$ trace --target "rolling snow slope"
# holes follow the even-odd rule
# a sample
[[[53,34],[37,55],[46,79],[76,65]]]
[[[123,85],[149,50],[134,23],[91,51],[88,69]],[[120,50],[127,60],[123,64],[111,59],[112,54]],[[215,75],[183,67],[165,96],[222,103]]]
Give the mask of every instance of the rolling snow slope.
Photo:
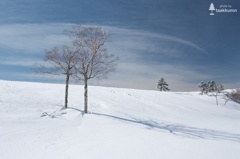
[[[65,86],[60,84],[46,84],[22,82],[0,81],[0,159],[96,159],[155,159],[194,159],[240,159],[240,105],[229,101],[225,106],[224,101],[220,96],[219,101],[220,105],[216,106],[214,97],[202,96],[195,92],[165,92],[99,87],[93,86],[89,87],[89,109],[91,114],[82,115],[83,103],[83,86],[71,85],[69,91],[69,109],[65,110],[61,110],[64,100],[64,90]],[[45,112],[55,117],[46,116],[41,117],[44,112]]]

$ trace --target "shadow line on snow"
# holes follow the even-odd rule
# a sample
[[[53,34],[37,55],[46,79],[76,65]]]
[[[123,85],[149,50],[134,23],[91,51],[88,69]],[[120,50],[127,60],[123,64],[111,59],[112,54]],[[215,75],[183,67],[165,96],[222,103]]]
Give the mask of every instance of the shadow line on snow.
[[[95,113],[91,113],[91,114],[100,116],[104,116],[110,118],[116,119],[124,122],[128,122],[141,125],[146,126],[151,129],[156,129],[160,130],[167,131],[172,134],[178,136],[193,138],[201,139],[220,140],[226,140],[230,141],[239,142],[240,144],[240,134],[229,133],[229,132],[215,130],[198,128],[179,124],[171,124],[164,122],[159,123],[155,121],[151,120],[147,120],[131,119],[124,118],[111,115],[107,114]]]

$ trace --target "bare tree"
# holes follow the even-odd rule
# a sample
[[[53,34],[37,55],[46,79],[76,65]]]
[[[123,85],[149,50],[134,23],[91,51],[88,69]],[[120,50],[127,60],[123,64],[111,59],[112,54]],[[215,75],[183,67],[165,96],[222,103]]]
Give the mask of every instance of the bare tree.
[[[65,109],[68,108],[68,94],[69,82],[70,76],[72,76],[76,74],[75,68],[77,61],[78,50],[72,48],[74,47],[70,47],[65,45],[61,47],[55,47],[51,49],[46,51],[45,54],[44,60],[46,64],[47,65],[40,64],[36,64],[34,70],[37,73],[41,73],[55,75],[65,75],[66,77],[65,84],[66,82],[65,89],[65,100],[64,107]]]
[[[220,92],[224,90],[224,89],[223,85],[216,85],[215,88],[215,94],[214,95],[216,99],[216,103],[218,106],[218,93],[222,93]]]
[[[223,85],[217,84],[213,81],[209,81],[208,84],[208,93],[212,93],[213,97],[214,95],[216,100],[216,105],[218,105],[218,94],[221,93],[222,89],[223,91],[224,89]]]
[[[236,89],[232,90],[232,91],[227,93],[226,95],[225,93],[225,104],[230,100],[240,104],[240,89]]]
[[[78,54],[77,64],[74,66],[76,70],[77,74],[74,76],[79,80],[83,80],[84,82],[84,113],[88,113],[88,80],[93,78],[102,79],[107,78],[108,73],[114,71],[118,57],[114,56],[113,54],[109,54],[106,47],[104,45],[107,41],[109,37],[108,33],[103,30],[102,28],[98,27],[84,27],[79,25],[75,25],[70,29],[65,31],[69,37],[73,40],[73,44],[77,47],[79,51]]]

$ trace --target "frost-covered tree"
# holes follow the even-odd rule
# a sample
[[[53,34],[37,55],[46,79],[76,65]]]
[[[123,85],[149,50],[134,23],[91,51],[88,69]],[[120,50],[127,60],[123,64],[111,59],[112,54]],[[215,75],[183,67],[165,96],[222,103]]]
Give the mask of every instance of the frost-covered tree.
[[[217,85],[215,82],[216,81],[209,81],[207,84],[208,93],[209,92],[215,92],[215,91],[217,88],[216,89]]]
[[[216,90],[216,86],[217,86],[215,82],[214,81],[210,81],[206,83],[202,81],[197,85],[199,86],[197,86],[199,90],[201,95],[206,94],[208,94],[210,92],[214,92]]]
[[[214,83],[214,85],[211,85],[211,88],[209,92],[213,92],[211,93],[215,96],[216,100],[216,104],[218,105],[218,93],[220,93],[223,89],[224,91],[224,89],[223,85],[221,85]]]
[[[218,105],[218,95],[223,89],[224,91],[224,89],[223,85],[218,84],[217,85],[215,81],[210,81],[206,83],[202,81],[202,83],[201,81],[198,85],[199,91],[200,89],[200,94],[208,94],[208,96],[210,92],[211,94],[211,95],[215,96],[216,100],[216,104]]]
[[[207,83],[206,83],[202,81],[197,85],[199,86],[197,86],[200,91],[200,93],[201,95],[206,94],[207,94],[208,90],[208,89],[207,85],[208,87]]]
[[[171,89],[168,88],[168,84],[167,83],[164,79],[163,77],[158,81],[157,86],[157,88],[161,91],[168,91]]]

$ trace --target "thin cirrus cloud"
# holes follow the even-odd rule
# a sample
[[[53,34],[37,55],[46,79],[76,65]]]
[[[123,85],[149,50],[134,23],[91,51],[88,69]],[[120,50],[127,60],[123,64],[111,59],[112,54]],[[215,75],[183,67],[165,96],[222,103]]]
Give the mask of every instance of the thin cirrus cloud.
[[[120,43],[123,45],[129,44],[128,47],[132,47],[136,48],[136,46],[137,44],[138,46],[137,48],[144,49],[154,48],[154,46],[147,47],[143,45],[139,45],[140,44],[144,44],[149,45],[153,44],[152,41],[155,41],[167,43],[171,44],[176,43],[180,45],[184,45],[190,47],[197,50],[198,52],[206,54],[207,52],[202,48],[196,44],[193,43],[184,39],[183,39],[176,37],[163,34],[155,33],[139,30],[128,29],[113,27],[105,27],[109,30],[110,34],[112,31],[113,35],[116,35],[117,33],[118,38],[123,41]],[[158,43],[158,48],[160,44],[161,46],[161,43]],[[120,39],[119,37],[120,35]]]
[[[5,25],[0,25],[0,46],[12,49],[21,50],[21,52],[34,53],[42,51],[47,48],[52,47],[52,46],[67,42],[67,38],[62,34],[63,30],[63,28],[67,28],[67,24],[9,24]]]
[[[120,57],[119,65],[115,74],[112,74],[107,82],[103,82],[93,81],[92,84],[98,84],[107,86],[112,85],[110,86],[126,87],[144,89],[155,89],[155,83],[161,75],[167,78],[169,82],[173,83],[174,90],[180,90],[185,87],[186,88],[192,87],[196,84],[189,84],[189,81],[185,78],[190,76],[194,77],[193,81],[198,79],[209,78],[209,75],[200,74],[182,64],[177,66],[170,59],[185,55],[184,54],[190,49],[200,54],[204,54],[207,52],[197,45],[187,40],[172,36],[137,30],[107,26],[101,26],[110,33],[111,38],[107,46],[110,52],[116,54]],[[69,42],[68,38],[63,34],[63,30],[68,28],[73,24],[67,23],[63,23],[59,24],[23,24],[1,25],[0,28],[0,47],[15,50],[15,55],[11,56],[11,52],[7,57],[1,57],[0,64],[3,65],[10,65],[14,67],[26,67],[31,68],[36,63],[42,61],[42,58],[38,58],[43,55],[45,49],[51,48],[51,47]],[[39,81],[38,76],[31,76],[32,72],[29,69],[22,72],[23,75],[21,79]],[[32,56],[15,56],[18,54],[22,54],[23,52]],[[153,59],[145,60],[153,55]],[[12,76],[16,75],[16,73],[12,72]],[[164,60],[165,56],[169,60]],[[46,78],[41,80],[46,81]],[[17,72],[19,78],[19,71],[18,73]]]
[[[64,43],[68,41],[65,35],[63,35],[63,30],[68,28],[73,24],[67,23],[52,23],[48,24],[15,24],[1,25],[0,28],[0,45],[16,49],[25,49],[30,52],[31,51],[38,51],[43,48],[50,47],[56,45],[60,43]],[[205,53],[207,52],[197,45],[191,42],[177,37],[160,34],[156,34],[149,32],[139,30],[127,29],[115,27],[107,26],[102,26],[109,31],[110,34],[117,35],[118,39],[120,36],[120,41],[123,38],[124,41],[121,41],[121,44],[126,46],[127,44],[126,39],[132,42],[128,44],[128,48],[134,47],[136,49],[137,44],[139,49],[147,49],[143,45],[139,45],[139,43],[141,44],[143,43],[149,45],[151,44],[146,41],[153,39],[156,39],[166,41],[177,43],[188,46],[194,48],[200,52]],[[135,41],[131,41],[133,38]],[[136,41],[136,39],[141,39],[139,40]],[[153,48],[155,47],[150,47]]]
[[[184,49],[184,48],[191,48],[195,50],[200,53],[205,53],[205,51],[201,48],[195,44],[189,41],[175,37],[166,35],[156,34],[149,32],[137,30],[118,28],[119,27],[102,26],[107,30],[108,30],[111,36],[112,37],[108,47],[115,52],[122,54],[127,54],[131,56],[131,54],[144,52],[145,53],[154,52],[171,56],[175,53],[175,56],[179,56],[182,52],[185,52],[185,50],[179,50],[176,46],[180,46]],[[0,27],[0,46],[8,48],[17,50],[21,50],[21,52],[32,53],[37,53],[42,52],[46,49],[50,48],[54,46],[69,42],[67,37],[63,34],[63,30],[70,27],[73,24],[65,23],[67,24],[62,23],[60,24],[24,24],[2,25]]]
[[[1,64],[4,65],[19,66],[26,67],[30,67],[34,65],[35,63],[39,62],[39,60],[28,58],[17,58],[19,59],[13,58],[6,58],[2,57],[1,60]]]

